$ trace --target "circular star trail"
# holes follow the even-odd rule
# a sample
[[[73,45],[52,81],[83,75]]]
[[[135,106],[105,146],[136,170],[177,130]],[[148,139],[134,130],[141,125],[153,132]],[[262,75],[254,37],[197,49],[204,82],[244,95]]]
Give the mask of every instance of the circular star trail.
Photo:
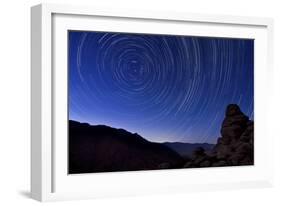
[[[215,142],[218,137],[226,106],[231,103],[237,103],[246,114],[253,118],[253,40],[212,38],[178,36],[98,32],[77,32],[71,31],[69,35],[69,113],[70,119],[96,124],[106,124],[110,126],[123,128],[132,132],[137,132],[147,139],[154,141],[210,142]]]

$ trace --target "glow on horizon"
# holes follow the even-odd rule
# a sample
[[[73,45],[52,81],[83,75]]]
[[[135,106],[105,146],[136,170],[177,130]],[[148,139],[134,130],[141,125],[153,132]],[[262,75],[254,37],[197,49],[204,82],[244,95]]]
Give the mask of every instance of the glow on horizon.
[[[73,119],[71,119],[69,120],[77,121],[81,123],[87,123],[93,126],[100,125],[105,125],[118,129],[122,129],[126,128],[125,130],[132,133],[136,133],[138,134],[147,140],[153,142],[157,142],[161,143],[165,142],[184,142],[179,139],[178,141],[176,140],[178,139],[167,134],[162,134],[161,135],[160,130],[158,134],[157,133],[153,134],[154,133],[149,133],[149,131],[139,131],[139,129],[137,128],[131,128],[128,126],[117,124],[119,123],[97,121],[85,120],[77,118]],[[185,138],[187,139],[186,143],[198,143],[197,141],[193,142],[192,138],[191,137],[189,142],[188,139],[190,138]],[[217,141],[213,142],[203,142],[201,143],[206,143],[215,144],[216,142]]]

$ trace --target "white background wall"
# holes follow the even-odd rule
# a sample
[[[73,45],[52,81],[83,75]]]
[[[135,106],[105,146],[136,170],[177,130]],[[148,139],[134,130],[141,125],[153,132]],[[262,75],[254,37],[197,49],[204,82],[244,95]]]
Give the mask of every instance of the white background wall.
[[[30,152],[30,74],[30,6],[40,3],[40,1],[32,0],[2,0],[0,5],[0,58],[0,160],[0,205],[35,205],[39,203],[29,198]],[[98,5],[114,7],[132,8],[143,10],[147,9],[163,11],[176,11],[197,13],[241,15],[246,16],[262,16],[275,18],[275,29],[274,33],[275,37],[274,47],[275,69],[275,85],[276,89],[274,99],[275,108],[271,108],[272,130],[276,133],[275,148],[275,159],[276,165],[275,169],[276,181],[276,187],[268,189],[258,189],[231,191],[220,191],[170,195],[162,195],[105,199],[91,200],[76,202],[60,202],[54,204],[65,205],[124,205],[211,205],[281,205],[281,186],[280,182],[281,166],[281,145],[280,141],[281,115],[280,109],[281,83],[281,63],[278,61],[281,57],[280,41],[281,33],[281,15],[279,1],[269,0],[254,1],[248,0],[191,0],[168,0],[170,1],[161,0],[60,0],[47,2],[60,3],[65,3],[91,5],[93,6]]]

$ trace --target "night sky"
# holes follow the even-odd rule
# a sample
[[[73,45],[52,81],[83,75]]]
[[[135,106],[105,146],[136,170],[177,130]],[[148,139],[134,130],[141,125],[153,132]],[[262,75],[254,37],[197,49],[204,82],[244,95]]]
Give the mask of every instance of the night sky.
[[[167,141],[193,142],[203,143],[201,142],[215,143],[220,134],[220,130],[226,107],[229,103],[236,103],[246,115],[253,119],[253,104],[254,40],[180,36],[118,33],[69,31],[69,56],[68,60],[69,70],[69,119],[88,123],[93,125],[102,124],[118,128],[122,128],[133,133],[137,133],[151,141],[162,142]]]

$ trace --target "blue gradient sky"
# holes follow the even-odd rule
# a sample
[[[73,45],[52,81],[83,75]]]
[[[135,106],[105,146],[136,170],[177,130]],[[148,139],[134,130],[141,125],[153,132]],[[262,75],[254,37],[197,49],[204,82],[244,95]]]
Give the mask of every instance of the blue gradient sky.
[[[253,104],[254,40],[192,37],[159,35],[98,32],[89,32],[69,31],[69,119],[92,124],[103,124],[118,128],[123,128],[129,131],[138,133],[148,140],[160,142],[167,141],[196,142],[204,142],[215,143],[220,134],[220,129],[226,106],[231,103],[235,103],[239,105],[242,111],[252,119],[253,115]]]

